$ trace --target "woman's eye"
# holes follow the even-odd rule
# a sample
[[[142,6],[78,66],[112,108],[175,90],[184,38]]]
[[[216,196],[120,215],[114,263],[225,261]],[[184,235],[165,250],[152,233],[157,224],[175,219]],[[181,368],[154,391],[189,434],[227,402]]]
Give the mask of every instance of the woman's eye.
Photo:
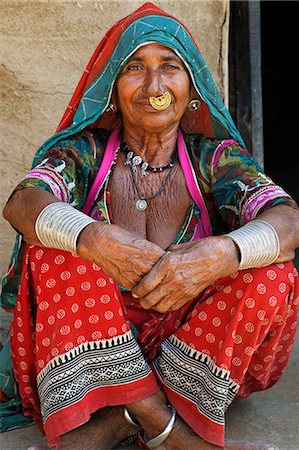
[[[166,70],[178,70],[180,69],[178,65],[174,64],[165,64],[164,67]]]
[[[129,66],[128,65],[127,70],[133,71],[138,70],[142,70],[142,66],[135,64]]]

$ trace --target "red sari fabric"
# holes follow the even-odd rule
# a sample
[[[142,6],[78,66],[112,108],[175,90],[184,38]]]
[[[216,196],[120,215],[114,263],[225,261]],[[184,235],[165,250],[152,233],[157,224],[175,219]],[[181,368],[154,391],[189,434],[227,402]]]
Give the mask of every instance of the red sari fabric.
[[[178,311],[161,314],[151,310],[143,310],[136,299],[128,293],[123,295],[113,280],[96,265],[64,251],[33,246],[28,247],[11,332],[11,354],[16,378],[18,382],[25,413],[35,418],[45,432],[49,445],[59,445],[59,436],[87,422],[93,412],[103,407],[128,403],[152,395],[161,387],[182,418],[204,439],[216,445],[224,446],[225,412],[235,397],[246,397],[252,392],[268,388],[278,381],[288,362],[295,337],[298,301],[298,275],[292,263],[276,264],[264,268],[239,271],[233,276],[218,281]]]

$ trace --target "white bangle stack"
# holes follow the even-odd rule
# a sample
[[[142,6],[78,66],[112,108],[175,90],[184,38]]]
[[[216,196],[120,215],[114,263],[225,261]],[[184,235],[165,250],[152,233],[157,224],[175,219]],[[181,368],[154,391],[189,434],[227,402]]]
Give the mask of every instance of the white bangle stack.
[[[77,239],[80,233],[87,225],[96,221],[65,202],[55,202],[45,207],[40,213],[35,222],[35,231],[38,238],[42,244],[46,247],[56,248],[72,252],[76,252]]]
[[[253,268],[264,267],[275,262],[280,252],[280,245],[278,236],[272,225],[265,221],[261,220],[253,220],[240,228],[229,233],[226,236],[230,237],[236,244],[240,251],[240,261],[239,270]]]

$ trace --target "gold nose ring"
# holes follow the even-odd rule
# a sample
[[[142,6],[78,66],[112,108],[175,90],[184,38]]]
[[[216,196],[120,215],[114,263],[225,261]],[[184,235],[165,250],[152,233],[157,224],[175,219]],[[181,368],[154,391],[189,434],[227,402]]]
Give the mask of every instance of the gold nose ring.
[[[158,96],[155,96],[149,97],[149,101],[152,107],[157,110],[164,110],[168,108],[170,106],[171,102],[171,96],[169,92],[167,91]]]

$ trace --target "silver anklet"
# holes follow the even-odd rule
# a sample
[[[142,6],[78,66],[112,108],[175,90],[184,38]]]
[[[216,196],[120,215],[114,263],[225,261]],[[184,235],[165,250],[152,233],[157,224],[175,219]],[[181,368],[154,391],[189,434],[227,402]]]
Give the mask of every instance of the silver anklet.
[[[270,223],[262,220],[253,220],[240,228],[225,235],[231,238],[239,248],[240,254],[240,261],[239,270],[251,268],[265,267],[275,262],[280,252],[280,245],[278,236],[276,231]]]
[[[132,426],[137,429],[140,429],[140,425],[135,422],[130,415],[127,409],[127,408],[124,407],[124,416],[127,422]]]
[[[157,447],[163,443],[167,438],[173,429],[176,417],[176,411],[172,405],[171,408],[172,415],[165,429],[157,436],[146,442],[145,443],[148,448],[153,449]]]
[[[96,221],[73,207],[69,204],[64,202],[56,202],[48,205],[41,211],[35,222],[35,232],[40,242],[46,247],[56,248],[72,252],[76,252],[77,239],[81,231],[89,224]]]

